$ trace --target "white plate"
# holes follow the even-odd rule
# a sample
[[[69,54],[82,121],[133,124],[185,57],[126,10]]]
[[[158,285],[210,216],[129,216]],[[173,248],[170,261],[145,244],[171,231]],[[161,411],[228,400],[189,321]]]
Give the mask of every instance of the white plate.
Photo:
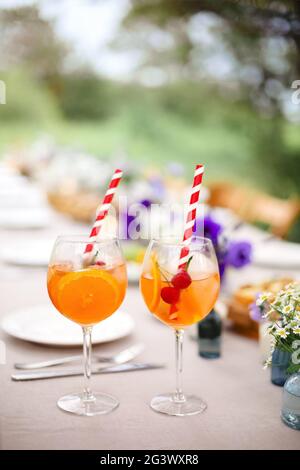
[[[281,239],[274,237],[270,239],[271,235],[269,233],[251,225],[244,223],[236,230],[230,234],[230,238],[233,240],[247,241],[251,243],[253,248],[253,265],[269,268],[288,269],[300,269],[300,244],[285,241]]]
[[[20,174],[14,169],[2,163],[0,163],[0,177],[3,176],[16,176]]]
[[[256,265],[274,268],[300,269],[300,244],[293,243],[280,240],[272,240],[264,242],[255,244],[254,246],[253,259],[253,263]]]
[[[17,175],[9,175],[1,174],[1,171],[0,174],[0,178],[1,188],[4,189],[13,189],[11,188],[27,189],[31,187],[31,186],[27,179],[24,177]]]
[[[12,187],[4,189],[1,185],[1,178],[0,181],[0,204],[1,210],[6,209],[32,209],[30,210],[42,209],[46,207],[46,199],[44,195],[41,191],[36,188],[32,187],[26,188],[16,188]]]
[[[47,227],[50,221],[50,212],[46,209],[25,208],[23,209],[0,209],[0,227],[10,229],[34,229],[43,228]]]
[[[23,340],[46,345],[57,346],[78,346],[82,345],[82,332],[80,327],[57,312],[50,304],[37,306],[13,312],[4,317],[1,323],[2,329],[10,335]],[[92,336],[93,344],[103,343],[115,340],[129,335],[133,330],[134,326],[134,322],[131,316],[123,311],[119,310],[114,314],[94,327]]]
[[[23,266],[43,267],[47,267],[49,262],[50,257],[52,248],[55,240],[37,240],[32,242],[22,243],[17,243],[14,245],[9,245],[5,247],[0,248],[0,258],[6,263],[14,265]]]

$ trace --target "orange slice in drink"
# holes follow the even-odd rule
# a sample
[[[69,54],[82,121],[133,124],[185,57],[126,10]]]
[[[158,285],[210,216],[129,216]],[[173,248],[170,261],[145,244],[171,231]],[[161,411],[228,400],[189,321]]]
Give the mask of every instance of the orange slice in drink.
[[[152,256],[151,259],[152,266],[151,267],[151,272],[153,279],[153,289],[152,298],[148,307],[151,312],[155,312],[155,311],[159,304],[160,300],[161,282],[161,278],[159,269],[157,261],[155,256]]]
[[[68,273],[61,280],[58,287],[58,292],[57,301],[60,312],[74,321],[81,324],[93,324],[105,319],[113,313],[118,308],[119,304],[120,291],[118,282],[111,274],[106,271],[98,269],[89,269],[80,271]]]
[[[57,302],[56,296],[57,298],[58,286],[59,282],[61,281],[62,277],[71,272],[72,272],[73,268],[73,267],[72,263],[59,263],[61,264],[56,264],[49,267],[48,274],[48,283],[47,281],[49,295],[53,302],[55,306]]]

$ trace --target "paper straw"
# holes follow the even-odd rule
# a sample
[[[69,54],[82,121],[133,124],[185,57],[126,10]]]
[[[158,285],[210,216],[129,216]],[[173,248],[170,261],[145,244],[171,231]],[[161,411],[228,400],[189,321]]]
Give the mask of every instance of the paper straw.
[[[92,229],[90,233],[89,238],[90,242],[86,246],[85,253],[89,253],[93,250],[94,244],[101,229],[104,220],[107,215],[109,210],[111,206],[114,195],[122,177],[123,173],[121,169],[116,169],[112,177],[109,185],[96,218]]]
[[[188,261],[189,253],[189,246],[191,239],[196,218],[197,207],[199,199],[202,181],[204,170],[204,165],[198,164],[195,169],[192,190],[189,203],[189,208],[185,225],[183,240],[185,246],[181,248],[180,259],[178,269],[183,269]]]

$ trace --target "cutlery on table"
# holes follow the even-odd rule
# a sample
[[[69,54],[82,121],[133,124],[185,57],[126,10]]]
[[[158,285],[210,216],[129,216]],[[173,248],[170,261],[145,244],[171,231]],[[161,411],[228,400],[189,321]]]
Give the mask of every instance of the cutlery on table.
[[[92,356],[92,361],[94,362],[118,364],[122,364],[128,362],[132,360],[139,354],[144,350],[144,345],[140,343],[128,348],[120,352],[113,356],[105,356],[94,354]],[[71,356],[67,356],[38,362],[28,363],[15,363],[14,366],[16,369],[25,370],[29,370],[40,369],[57,365],[61,365],[66,364],[73,362],[82,360],[82,355],[75,355]]]
[[[77,376],[83,375],[83,371],[80,369],[63,370],[50,371],[39,370],[33,371],[29,371],[19,372],[11,376],[12,380],[17,381],[25,381],[43,379],[64,377]],[[92,375],[97,374],[117,373],[144,370],[164,368],[164,364],[144,363],[130,363],[128,364],[122,364],[104,367],[98,367],[92,369]]]

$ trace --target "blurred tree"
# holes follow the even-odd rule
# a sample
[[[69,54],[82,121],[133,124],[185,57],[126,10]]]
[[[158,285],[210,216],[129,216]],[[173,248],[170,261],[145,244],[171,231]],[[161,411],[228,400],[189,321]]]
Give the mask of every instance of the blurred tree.
[[[0,69],[4,70],[21,65],[25,65],[36,78],[45,79],[59,74],[62,70],[63,62],[67,52],[67,46],[59,40],[55,34],[51,23],[41,18],[37,6],[28,7],[0,10],[0,29],[1,33],[0,52]]]
[[[291,87],[291,82],[300,77],[300,2],[296,0],[280,1],[256,0],[133,0],[133,6],[124,24],[128,26],[130,37],[136,32],[148,47],[148,58],[151,64],[168,70],[171,76],[177,73],[181,78],[188,75],[191,79],[210,78],[234,95],[240,94],[248,99],[264,113],[271,114],[278,111],[289,112],[286,108],[282,109],[283,92]],[[165,47],[159,44],[159,31],[172,37],[173,47]],[[154,27],[151,41],[151,30],[144,34],[146,24]]]
[[[115,96],[116,92],[114,84],[104,80],[87,71],[82,71],[71,74],[65,75],[60,78],[60,92],[58,97],[60,106],[66,118],[77,120],[91,120],[104,119],[110,117],[115,110],[114,104],[116,104]]]
[[[222,109],[226,102],[235,102],[244,103],[246,107],[250,104],[256,111],[256,119],[248,119],[247,132],[253,143],[253,152],[258,161],[256,181],[278,195],[287,196],[300,192],[300,148],[288,149],[285,139],[285,118],[297,124],[300,119],[300,108],[292,105],[291,94],[291,83],[300,77],[300,0],[280,0],[132,0],[132,8],[123,23],[128,33],[128,42],[136,42],[135,35],[140,38],[140,45],[146,49],[145,60],[141,67],[147,72],[151,66],[165,72],[165,82],[176,81],[188,78],[198,84],[212,98],[219,96],[219,112],[223,115],[225,127],[230,121],[230,115],[224,116]],[[194,94],[194,108],[202,107]],[[176,107],[173,100],[168,103]],[[207,115],[212,111],[208,106]],[[185,95],[189,95],[188,88]]]
[[[0,107],[0,122],[8,125],[11,121],[12,126],[19,123],[35,123],[40,126],[49,122],[55,122],[60,120],[61,116],[60,111],[55,100],[53,100],[53,96],[45,84],[34,78],[23,69],[12,69],[1,74],[1,78],[5,80],[7,91],[7,104]]]

